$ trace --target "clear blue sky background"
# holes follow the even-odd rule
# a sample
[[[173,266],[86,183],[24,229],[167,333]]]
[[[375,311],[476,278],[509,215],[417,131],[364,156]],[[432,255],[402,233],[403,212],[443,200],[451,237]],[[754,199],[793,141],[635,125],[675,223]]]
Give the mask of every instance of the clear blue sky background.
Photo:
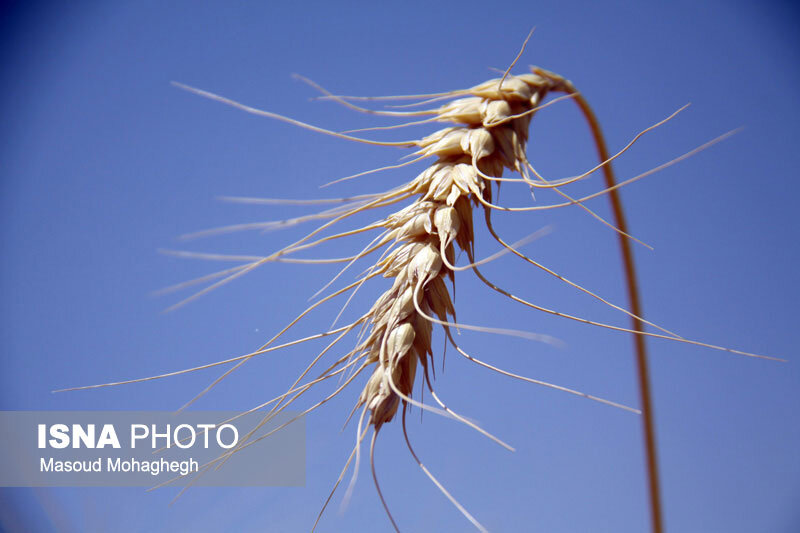
[[[19,3],[3,12],[0,33],[0,254],[0,406],[4,409],[176,409],[217,375],[213,371],[135,386],[52,395],[52,389],[150,375],[249,352],[290,320],[335,269],[317,266],[270,265],[173,313],[160,313],[181,296],[150,297],[153,290],[213,271],[219,264],[164,257],[158,248],[262,254],[293,241],[301,232],[237,234],[181,243],[180,234],[220,225],[277,219],[308,212],[301,208],[233,205],[215,200],[220,194],[301,198],[379,191],[411,179],[422,167],[378,174],[322,191],[316,187],[332,179],[396,161],[405,151],[352,144],[249,115],[176,89],[168,84],[173,79],[335,130],[387,123],[323,102],[309,102],[315,91],[289,77],[301,72],[338,93],[401,94],[465,88],[495,75],[487,67],[506,68],[531,25],[538,28],[516,72],[533,63],[568,76],[593,104],[613,150],[687,102],[693,105],[671,123],[649,135],[618,161],[618,174],[626,178],[671,159],[731,129],[745,127],[737,136],[623,191],[633,233],[656,249],[636,248],[647,317],[690,338],[789,359],[781,364],[658,340],[650,344],[666,522],[669,531],[798,531],[800,490],[800,365],[795,334],[798,315],[797,129],[800,122],[798,13],[785,2],[559,2],[557,6],[511,0],[495,6],[475,1],[394,3],[138,2],[105,4]],[[492,531],[645,531],[648,523],[640,424],[636,415],[489,373],[451,352],[435,385],[449,404],[517,447],[513,455],[453,421],[412,413],[410,432],[420,457],[470,511]],[[308,418],[308,474],[305,488],[196,489],[169,508],[172,491],[147,493],[139,489],[2,489],[0,517],[8,530],[114,531],[175,530],[303,531],[309,528],[352,447],[354,428],[338,431],[359,392],[360,383]],[[465,273],[457,278],[456,306],[462,322],[546,332],[567,342],[564,350],[510,338],[464,332],[460,342],[471,352],[506,369],[637,406],[631,339],[627,336],[547,317],[499,297]],[[615,234],[577,209],[497,216],[499,230],[512,241],[550,223],[555,231],[526,249],[545,264],[621,305],[624,301]],[[396,423],[381,433],[376,460],[384,492],[403,531],[467,531],[470,526],[413,464]],[[595,163],[589,136],[577,111],[567,102],[544,111],[534,119],[529,154],[544,174],[560,178]],[[204,409],[244,409],[279,394],[316,353],[311,345],[253,361],[197,405]],[[486,267],[487,274],[518,295],[557,309],[625,326],[626,318],[510,256]],[[321,531],[389,531],[366,467],[347,510],[338,513],[340,493],[323,520]],[[293,338],[325,329],[338,308],[332,304],[299,325]],[[349,317],[363,311],[387,283],[379,280],[354,300]],[[500,197],[507,205],[529,205],[529,192],[507,186]],[[407,139],[431,132],[431,127],[376,134],[375,138]],[[356,239],[313,255],[330,257],[360,248]],[[497,250],[482,231],[477,243],[479,257]],[[591,206],[608,215],[604,198]],[[597,177],[580,190],[600,188]]]

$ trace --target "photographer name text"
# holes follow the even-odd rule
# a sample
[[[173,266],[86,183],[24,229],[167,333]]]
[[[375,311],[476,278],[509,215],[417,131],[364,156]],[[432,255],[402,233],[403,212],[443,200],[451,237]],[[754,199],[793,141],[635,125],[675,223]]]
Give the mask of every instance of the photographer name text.
[[[49,458],[40,458],[40,471],[60,473],[78,472],[95,473],[105,472],[114,473],[137,473],[142,472],[157,476],[162,473],[173,473],[185,476],[191,473],[199,472],[199,464],[195,459],[191,458],[182,461],[174,460],[170,461],[164,458],[148,461],[139,460],[135,458],[126,459],[116,458],[105,458],[99,457],[93,460],[56,460],[52,457]]]

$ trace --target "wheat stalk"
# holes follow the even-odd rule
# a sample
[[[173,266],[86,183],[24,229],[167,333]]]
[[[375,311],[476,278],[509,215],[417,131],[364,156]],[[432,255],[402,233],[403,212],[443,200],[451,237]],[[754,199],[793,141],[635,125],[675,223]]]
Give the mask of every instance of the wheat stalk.
[[[650,413],[643,339],[647,336],[698,345],[754,357],[768,357],[686,339],[641,318],[628,242],[635,239],[628,234],[616,193],[618,188],[677,162],[707,145],[617,185],[610,170],[612,161],[632,146],[642,135],[668,121],[684,108],[638,134],[619,153],[608,155],[596,120],[584,99],[567,79],[538,67],[523,75],[509,74],[516,60],[502,76],[464,90],[394,98],[416,99],[415,106],[445,102],[423,110],[372,110],[353,103],[366,98],[334,95],[309,80],[300,78],[323,92],[324,98],[372,115],[411,118],[409,123],[373,129],[396,128],[411,124],[442,122],[452,124],[421,139],[395,142],[372,141],[352,135],[366,130],[334,132],[242,104],[218,95],[181,84],[181,88],[243,110],[344,139],[373,145],[413,147],[412,160],[372,171],[403,167],[426,159],[431,163],[411,181],[386,192],[320,201],[229,198],[233,201],[268,204],[339,204],[320,212],[287,220],[253,225],[239,225],[199,232],[188,237],[239,230],[283,228],[314,220],[328,221],[293,244],[265,257],[169,252],[183,257],[244,262],[239,265],[167,289],[171,290],[217,280],[172,307],[176,308],[269,262],[337,263],[346,265],[320,292],[326,290],[343,272],[360,259],[384,251],[356,281],[319,299],[255,352],[226,360],[157,376],[80,388],[101,387],[161,378],[231,363],[236,363],[183,407],[187,407],[250,359],[282,348],[321,338],[334,337],[284,394],[246,412],[250,413],[272,405],[262,422],[251,430],[235,448],[203,467],[221,466],[230,456],[279,430],[257,436],[258,430],[308,391],[333,377],[341,378],[334,391],[301,413],[308,414],[340,393],[361,374],[369,375],[350,415],[358,412],[356,443],[316,521],[316,525],[352,462],[354,474],[344,500],[348,499],[358,472],[362,444],[372,429],[369,448],[370,464],[375,486],[393,527],[399,529],[380,490],[374,462],[375,443],[380,429],[401,411],[401,425],[410,454],[428,477],[478,530],[486,530],[444,487],[416,455],[406,429],[406,411],[411,405],[457,420],[508,449],[512,447],[446,405],[434,391],[433,325],[440,326],[447,342],[465,359],[506,376],[552,388],[637,413],[637,409],[571,389],[512,373],[477,359],[458,344],[451,331],[456,328],[516,336],[551,344],[558,341],[542,334],[459,323],[447,283],[455,284],[455,272],[470,270],[488,287],[521,304],[546,313],[595,326],[634,334],[637,341],[644,415]],[[510,245],[495,232],[491,218],[494,211],[528,211],[553,209],[576,205],[621,235],[632,303],[627,311],[551,270],[521,252],[519,247],[547,232],[546,228]],[[598,142],[601,164],[579,175],[555,180],[542,177],[525,156],[530,122],[537,112],[564,99],[574,99],[586,116]],[[573,287],[630,316],[633,326],[627,329],[548,309],[514,295],[486,277],[478,267],[509,252]],[[347,325],[293,341],[275,344],[286,332],[319,305],[350,292],[346,304],[364,283],[380,276],[389,279],[391,284],[366,313]],[[511,208],[494,203],[495,191],[504,182],[553,191],[565,199],[561,203]],[[320,244],[376,231],[380,232],[356,254],[341,258],[301,259],[292,255]],[[409,205],[364,227],[324,236],[322,232],[357,214],[409,200]],[[501,251],[478,262],[475,256],[474,214],[482,214],[488,231],[501,247]],[[562,189],[601,170],[606,173],[606,188],[576,199]],[[324,356],[351,334],[358,335],[352,349],[337,358],[313,379],[302,382]],[[651,419],[645,419],[651,456],[651,488],[654,530],[661,530]],[[613,197],[615,224],[605,221],[584,203],[605,193]],[[435,405],[412,398],[418,372]],[[456,265],[459,250],[466,255],[467,264]],[[644,323],[662,332],[644,332]],[[520,177],[503,177],[506,169]]]

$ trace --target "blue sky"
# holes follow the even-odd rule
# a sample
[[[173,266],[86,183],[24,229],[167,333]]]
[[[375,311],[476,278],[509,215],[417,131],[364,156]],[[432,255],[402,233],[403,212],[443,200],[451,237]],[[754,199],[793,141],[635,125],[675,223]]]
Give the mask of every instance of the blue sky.
[[[597,111],[612,150],[690,101],[692,106],[618,159],[619,177],[635,176],[736,127],[744,130],[705,152],[623,190],[632,233],[655,248],[636,247],[646,317],[688,338],[789,359],[779,364],[665,341],[649,341],[666,522],[670,531],[790,531],[800,527],[800,428],[797,421],[800,377],[795,338],[798,251],[796,130],[800,122],[797,13],[782,2],[560,2],[557,6],[511,1],[494,8],[478,2],[359,3],[137,2],[74,7],[42,2],[4,11],[1,52],[0,197],[0,406],[4,409],[175,409],[217,376],[213,371],[127,387],[53,395],[52,389],[151,375],[249,352],[293,318],[336,270],[320,266],[271,264],[170,314],[160,312],[189,293],[152,297],[159,288],[211,272],[219,264],[163,256],[158,248],[262,255],[296,239],[306,227],[285,232],[233,234],[183,242],[177,236],[214,226],[285,218],[308,212],[304,207],[230,205],[216,199],[224,195],[299,198],[332,197],[384,190],[413,178],[422,166],[382,173],[319,191],[318,186],[337,177],[396,162],[402,150],[352,144],[249,115],[174,88],[172,79],[334,130],[388,124],[313,98],[314,90],[290,78],[296,71],[339,93],[377,95],[434,92],[468,87],[496,75],[487,68],[506,68],[532,24],[538,28],[515,72],[532,63],[571,78]],[[635,415],[496,375],[461,360],[451,351],[435,385],[448,404],[518,448],[513,455],[459,424],[413,410],[409,430],[420,457],[467,508],[492,531],[643,531],[648,523],[639,419]],[[352,447],[354,428],[338,432],[360,390],[360,383],[307,418],[308,474],[306,488],[196,489],[169,508],[173,493],[129,489],[2,489],[2,520],[34,530],[198,530],[291,531],[308,530]],[[457,278],[456,306],[462,322],[546,332],[567,342],[564,350],[510,338],[464,332],[461,341],[469,351],[506,369],[637,406],[631,339],[627,336],[538,314],[491,293],[466,272]],[[614,233],[577,209],[497,216],[498,229],[512,241],[549,224],[554,231],[526,248],[535,259],[619,304],[625,301]],[[403,531],[462,531],[470,526],[414,465],[396,423],[382,430],[376,454],[381,486]],[[541,112],[532,123],[529,157],[546,176],[569,176],[595,164],[591,140],[575,107],[565,101]],[[244,409],[280,394],[315,353],[316,344],[251,362],[198,404],[202,409]],[[624,326],[626,317],[506,256],[485,268],[487,275],[521,296],[560,310]],[[340,494],[322,521],[322,531],[389,531],[367,469],[363,469],[349,507],[339,513]],[[338,309],[332,304],[297,326],[296,337],[326,329]],[[353,300],[350,317],[364,310],[386,285],[379,280]],[[529,192],[504,186],[500,199],[510,205],[530,205]],[[373,138],[404,139],[430,133],[429,127],[376,133]],[[360,249],[356,239],[317,252],[322,258]],[[497,251],[483,232],[476,245],[480,257]],[[597,190],[601,180],[595,178],[576,190]],[[603,198],[590,207],[608,215]]]

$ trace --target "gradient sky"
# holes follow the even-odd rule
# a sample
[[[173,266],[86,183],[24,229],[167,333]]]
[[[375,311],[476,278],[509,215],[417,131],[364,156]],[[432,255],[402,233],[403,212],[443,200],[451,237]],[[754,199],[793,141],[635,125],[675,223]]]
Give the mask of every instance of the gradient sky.
[[[333,197],[384,190],[411,179],[423,166],[382,173],[322,190],[317,187],[332,179],[397,161],[405,151],[349,143],[250,115],[174,88],[172,79],[334,130],[392,123],[311,99],[315,91],[290,77],[296,71],[339,93],[369,95],[423,93],[470,87],[509,65],[531,25],[538,28],[515,72],[532,63],[569,77],[595,107],[612,150],[690,101],[692,106],[618,159],[619,177],[634,176],[735,128],[744,129],[728,140],[623,190],[632,233],[655,248],[636,247],[646,317],[688,338],[788,359],[784,364],[664,341],[649,340],[666,523],[668,531],[786,532],[800,530],[800,363],[796,348],[798,232],[796,217],[800,66],[797,12],[782,2],[560,2],[556,5],[511,0],[491,8],[484,2],[333,3],[206,2],[26,3],[6,10],[0,23],[0,162],[0,406],[4,409],[175,409],[216,377],[215,371],[125,387],[53,395],[52,389],[153,375],[252,351],[299,312],[336,269],[273,263],[170,314],[160,312],[190,292],[151,297],[160,288],[211,272],[218,263],[166,257],[158,248],[261,255],[295,240],[306,227],[273,233],[242,233],[181,242],[179,235],[220,225],[286,218],[310,211],[306,208],[238,205],[218,201],[222,195],[299,198]],[[512,454],[454,421],[412,411],[409,430],[418,454],[453,494],[491,531],[645,531],[648,523],[640,423],[636,415],[477,369],[449,349],[444,373],[437,371],[436,388],[449,405],[518,448]],[[169,508],[174,492],[133,489],[1,489],[0,518],[5,529],[84,531],[205,530],[308,531],[354,442],[354,426],[338,432],[360,390],[361,381],[307,419],[308,472],[306,488],[195,489]],[[542,315],[498,296],[465,272],[457,277],[456,305],[461,322],[544,332],[566,341],[564,350],[501,336],[463,332],[460,340],[466,350],[505,369],[638,406],[630,337]],[[499,231],[513,241],[549,224],[554,231],[525,249],[544,264],[621,305],[625,300],[614,233],[576,208],[496,217]],[[382,429],[375,454],[382,488],[403,531],[469,531],[470,526],[411,461],[397,423]],[[596,156],[575,106],[566,101],[541,112],[533,121],[528,155],[545,176],[562,177],[590,168]],[[280,394],[317,351],[311,344],[251,362],[196,405],[203,409],[244,409]],[[487,275],[519,296],[573,314],[625,326],[627,318],[511,256],[484,267]],[[352,500],[342,513],[340,492],[322,522],[321,531],[389,531],[367,468],[362,469]],[[338,307],[331,304],[299,325],[291,339],[327,329]],[[356,317],[387,284],[378,280],[353,300],[348,317]],[[531,205],[528,191],[504,185],[500,200],[507,205]],[[367,241],[354,239],[307,256],[331,257],[358,250]],[[434,131],[428,127],[373,133],[372,139],[408,139]],[[479,258],[497,250],[481,231],[476,244]],[[597,191],[601,180],[594,177],[575,191]],[[609,212],[602,197],[590,205],[604,216]]]

